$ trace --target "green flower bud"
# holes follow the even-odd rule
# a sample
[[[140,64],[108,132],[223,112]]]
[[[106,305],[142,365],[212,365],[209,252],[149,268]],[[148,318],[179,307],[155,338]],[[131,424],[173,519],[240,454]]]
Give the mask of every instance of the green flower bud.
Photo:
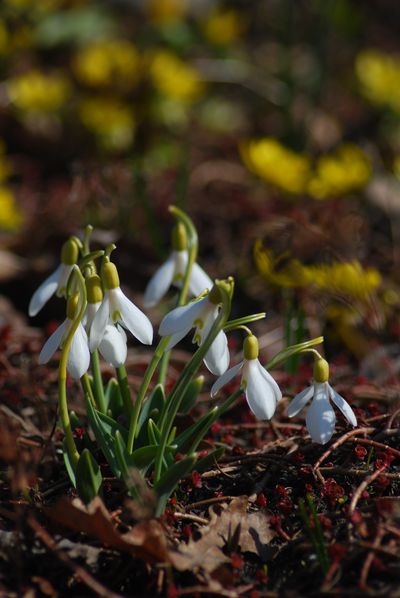
[[[103,298],[103,293],[101,281],[100,277],[96,273],[86,278],[85,282],[87,291],[87,299],[88,303],[93,304],[100,303]]]
[[[214,285],[208,295],[209,300],[212,304],[217,305],[221,303],[222,299],[221,292],[217,285],[214,284]]]
[[[119,287],[120,285],[119,277],[117,269],[114,263],[110,262],[107,262],[103,264],[101,272],[102,279],[105,289],[108,290],[114,289]]]
[[[243,350],[244,358],[247,360],[257,359],[259,354],[259,346],[257,337],[253,335],[250,335],[245,338],[243,345]]]
[[[67,265],[73,265],[77,263],[79,255],[79,249],[77,243],[73,238],[69,239],[63,244],[61,254],[61,260],[62,264]]]
[[[324,359],[320,357],[315,359],[314,363],[313,376],[315,382],[319,383],[323,383],[329,381],[329,366],[328,362]]]
[[[74,320],[76,316],[78,308],[79,300],[79,293],[74,293],[74,294],[70,296],[67,302],[67,311],[66,309],[67,318],[71,320]]]
[[[187,235],[185,226],[182,222],[178,222],[174,228],[173,227],[171,242],[173,250],[178,251],[182,251],[187,249]]]

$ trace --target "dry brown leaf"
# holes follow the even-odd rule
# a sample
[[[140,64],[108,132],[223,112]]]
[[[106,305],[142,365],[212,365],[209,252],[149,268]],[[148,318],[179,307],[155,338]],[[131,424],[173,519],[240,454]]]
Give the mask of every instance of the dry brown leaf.
[[[46,508],[46,513],[59,523],[73,530],[87,534],[98,539],[107,547],[130,553],[150,563],[167,562],[171,561],[163,528],[159,522],[155,520],[144,521],[135,525],[129,532],[122,534],[117,530],[112,521],[109,513],[101,499],[97,497],[86,507],[80,499],[70,499],[63,497],[53,506]]]
[[[195,570],[200,568],[206,572],[211,573],[225,563],[230,562],[229,557],[222,551],[228,539],[235,535],[237,539],[237,543],[241,548],[242,552],[252,552],[258,555],[262,560],[266,559],[267,546],[275,534],[269,524],[269,517],[261,511],[247,513],[248,497],[243,496],[235,499],[229,504],[225,506],[222,512],[218,515],[212,507],[210,511],[210,523],[200,530],[202,535],[199,541],[190,540],[188,544],[181,543],[177,552],[172,554],[174,566],[179,570]]]

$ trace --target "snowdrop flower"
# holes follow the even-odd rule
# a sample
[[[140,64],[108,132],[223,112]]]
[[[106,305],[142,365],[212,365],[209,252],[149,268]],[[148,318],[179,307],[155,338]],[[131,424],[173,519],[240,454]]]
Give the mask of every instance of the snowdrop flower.
[[[325,359],[319,358],[315,360],[314,369],[314,381],[313,385],[307,388],[295,396],[288,408],[288,416],[292,417],[298,414],[312,398],[312,403],[308,409],[306,417],[306,425],[309,433],[313,441],[322,444],[326,444],[331,438],[334,432],[336,419],[335,413],[330,403],[330,399],[338,407],[346,419],[353,427],[357,426],[357,421],[354,413],[350,406],[330,385],[328,381],[329,375],[329,366]]]
[[[218,315],[220,307],[221,297],[218,287],[214,285],[210,292],[204,297],[187,305],[175,308],[164,317],[160,324],[159,333],[162,336],[171,336],[170,340],[167,346],[166,351],[175,346],[183,337],[187,335],[192,328],[195,328],[193,342],[201,346],[209,333],[212,326]],[[215,375],[220,375],[228,369],[230,359],[227,342],[226,334],[221,330],[216,337],[211,345],[204,358],[204,362],[209,371]]]
[[[57,268],[38,288],[33,295],[30,301],[28,310],[31,317],[36,315],[56,292],[58,297],[65,296],[68,280],[74,266],[77,262],[79,254],[79,249],[76,241],[72,238],[64,243],[61,254],[61,263]]]
[[[78,380],[87,372],[90,362],[90,355],[88,345],[88,338],[85,330],[81,322],[73,336],[67,360],[67,369],[69,373],[73,378]],[[79,301],[79,295],[76,293],[68,299],[67,308],[67,316],[63,323],[59,326],[46,342],[39,355],[39,363],[44,364],[49,361],[59,347],[61,348],[74,322]]]
[[[157,304],[164,296],[172,284],[181,288],[184,277],[188,261],[188,256],[186,230],[183,224],[179,222],[174,228],[172,236],[172,243],[173,251],[165,262],[155,273],[147,285],[144,296],[144,306],[151,307]],[[193,297],[202,293],[206,288],[211,289],[213,283],[209,277],[197,263],[193,263],[189,285],[189,291]]]
[[[104,335],[98,347],[100,353],[106,362],[116,368],[120,367],[125,363],[127,355],[127,339],[124,330],[118,325],[108,323],[105,328]],[[84,317],[84,323],[88,335],[90,335],[90,331],[93,320],[102,303],[103,295],[101,280],[97,274],[93,274],[85,279],[88,300]]]
[[[120,324],[127,329],[141,342],[148,345],[152,344],[153,332],[152,324],[145,314],[130,301],[125,295],[120,288],[119,278],[117,270],[115,266],[112,262],[106,261],[102,268],[102,279],[105,291],[104,297],[99,307],[94,316],[90,329],[90,350],[93,351],[99,347],[103,339],[106,335],[107,342],[116,337],[114,332],[106,334],[106,329],[110,322]]]
[[[237,375],[242,370],[241,388],[244,390],[246,399],[250,409],[258,419],[267,420],[271,419],[275,412],[278,401],[283,397],[278,385],[273,378],[260,363],[258,357],[259,353],[258,340],[254,335],[249,335],[244,339],[243,350],[244,358],[242,362],[231,368],[222,375],[214,384],[211,389],[211,396],[214,397],[218,391]]]

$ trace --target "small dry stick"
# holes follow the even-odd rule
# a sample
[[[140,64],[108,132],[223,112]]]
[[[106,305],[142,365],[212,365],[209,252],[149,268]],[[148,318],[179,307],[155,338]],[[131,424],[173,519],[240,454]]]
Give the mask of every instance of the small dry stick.
[[[365,560],[361,571],[359,583],[359,588],[363,590],[367,590],[367,581],[369,573],[370,568],[372,564],[375,554],[376,549],[380,546],[381,541],[384,535],[385,531],[380,527],[375,538],[373,543],[372,548],[368,553]]]
[[[49,534],[31,514],[27,520],[28,524],[43,544],[52,552],[69,568],[70,568],[79,579],[98,596],[105,598],[124,598],[119,594],[117,594],[109,590],[88,573],[88,571],[81,566],[77,564],[64,553],[58,549],[54,540]]]
[[[331,445],[321,456],[313,466],[313,471],[318,477],[323,484],[325,480],[319,470],[320,465],[327,459],[334,450],[346,442],[355,435],[363,433],[366,434],[371,433],[376,429],[371,427],[366,427],[362,428],[357,428],[348,432],[342,436]]]
[[[390,452],[398,457],[400,457],[400,451],[389,446],[389,445],[378,442],[370,439],[364,438],[354,438],[350,440],[354,443],[364,444],[367,445],[382,449]]]
[[[378,478],[381,473],[387,468],[385,466],[378,469],[370,475],[365,478],[358,487],[354,493],[349,507],[349,516],[351,516],[354,512],[363,492],[374,480]]]

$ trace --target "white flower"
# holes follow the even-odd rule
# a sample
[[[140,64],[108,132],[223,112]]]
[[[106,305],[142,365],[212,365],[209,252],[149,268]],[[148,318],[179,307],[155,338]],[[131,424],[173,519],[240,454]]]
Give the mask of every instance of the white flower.
[[[347,401],[334,390],[327,381],[328,375],[321,376],[315,375],[316,370],[314,368],[314,378],[318,379],[313,384],[295,396],[288,408],[288,416],[293,417],[299,413],[312,398],[312,403],[308,409],[306,417],[306,425],[311,437],[313,441],[322,444],[326,444],[331,438],[334,432],[336,419],[335,413],[330,403],[330,399],[338,407],[346,419],[353,427],[357,426],[357,421],[354,413]],[[326,364],[325,359],[320,361]]]
[[[224,373],[214,384],[211,389],[211,397],[215,396],[219,390],[231,380],[242,370],[241,387],[244,391],[247,402],[251,410],[258,419],[267,420],[271,419],[275,412],[278,401],[283,397],[278,385],[274,379],[260,363],[258,357],[258,342],[256,336],[250,335],[244,340],[244,360]]]
[[[121,326],[108,323],[106,326],[103,337],[98,347],[99,352],[106,362],[116,368],[120,367],[125,363],[127,356],[127,338],[125,332]],[[89,336],[90,334],[91,325],[96,314],[101,305],[101,301],[97,303],[88,303],[86,309],[85,314],[83,319],[83,323]]]
[[[153,336],[153,329],[150,321],[145,314],[128,299],[119,287],[119,280],[116,268],[113,263],[109,262],[103,266],[103,280],[105,288],[105,294],[100,306],[93,319],[90,330],[90,350],[93,351],[99,347],[106,333],[107,326],[110,324],[110,319],[113,324],[118,323],[131,332],[138,340],[144,344],[151,344]],[[108,342],[112,338],[116,339],[115,333],[108,330]]]
[[[67,360],[67,369],[70,375],[75,379],[80,379],[88,370],[90,362],[90,355],[88,345],[88,339],[84,326],[80,323],[73,336]],[[49,361],[59,347],[61,348],[69,332],[74,320],[67,317],[64,321],[47,340],[39,355],[39,363],[44,364]]]
[[[162,298],[172,284],[180,288],[182,284],[188,261],[188,251],[186,249],[179,251],[174,250],[163,265],[157,270],[147,285],[144,296],[144,306],[151,307],[157,304]],[[206,289],[211,289],[213,284],[212,281],[202,268],[195,262],[192,267],[189,285],[189,291],[192,296],[197,296]]]
[[[212,290],[206,297],[188,304],[188,305],[175,308],[164,317],[160,324],[159,333],[162,336],[172,336],[167,346],[166,350],[170,349],[176,345],[183,337],[187,335],[192,328],[196,328],[193,340],[198,346],[202,345],[219,313],[219,304],[215,302],[214,294]],[[204,358],[204,362],[207,368],[215,375],[221,375],[228,367],[230,358],[228,348],[226,334],[221,330],[217,335],[206,354]]]
[[[69,277],[77,261],[79,251],[76,243],[73,239],[69,239],[63,246],[61,256],[61,263],[56,269],[38,288],[34,293],[30,301],[28,311],[31,317],[35,316],[43,307],[55,293],[60,297],[65,295]]]

